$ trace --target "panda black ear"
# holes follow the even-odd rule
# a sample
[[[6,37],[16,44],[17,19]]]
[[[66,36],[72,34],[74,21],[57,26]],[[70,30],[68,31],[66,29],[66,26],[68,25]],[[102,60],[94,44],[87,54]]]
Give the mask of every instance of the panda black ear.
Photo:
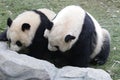
[[[12,23],[12,19],[10,18],[8,18],[7,21],[7,25],[10,27]]]
[[[48,24],[46,28],[49,30],[51,30],[53,26],[53,22],[50,22],[49,25]]]
[[[65,42],[68,42],[76,38],[74,37],[76,36],[69,35],[68,34],[65,38]]]
[[[29,30],[31,26],[27,23],[24,23],[21,28],[23,30],[21,31]]]

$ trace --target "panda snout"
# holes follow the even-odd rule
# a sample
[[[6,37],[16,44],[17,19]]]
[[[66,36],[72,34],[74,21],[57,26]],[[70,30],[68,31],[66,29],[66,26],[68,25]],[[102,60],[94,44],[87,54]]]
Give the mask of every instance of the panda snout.
[[[19,51],[20,49],[21,48],[16,45],[10,45],[10,50],[15,51]]]
[[[56,50],[59,50],[59,46],[55,46],[54,47],[58,49]]]
[[[51,51],[57,51],[58,50],[58,46],[57,49],[54,45],[54,47],[50,45],[48,45],[48,49]]]

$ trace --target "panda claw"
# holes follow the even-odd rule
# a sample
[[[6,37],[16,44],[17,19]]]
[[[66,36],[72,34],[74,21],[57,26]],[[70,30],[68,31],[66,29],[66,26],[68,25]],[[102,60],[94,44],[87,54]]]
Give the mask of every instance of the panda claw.
[[[106,62],[102,61],[99,60],[98,59],[97,64],[102,65]]]
[[[102,65],[106,62],[97,58],[95,58],[91,63],[95,65]]]

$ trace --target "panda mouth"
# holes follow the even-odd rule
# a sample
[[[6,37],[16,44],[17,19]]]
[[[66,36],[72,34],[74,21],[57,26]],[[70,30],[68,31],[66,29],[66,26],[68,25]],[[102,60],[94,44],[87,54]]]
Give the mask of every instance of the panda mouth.
[[[29,53],[29,49],[25,47],[23,47],[18,51],[16,52],[20,53],[25,54]]]
[[[9,39],[7,42],[9,48],[10,48],[10,44],[11,42]]]
[[[25,53],[26,54],[30,51],[25,47],[23,46],[19,48],[21,49],[15,52],[21,53]],[[10,44],[12,43],[9,41],[7,41],[8,47],[11,48]]]

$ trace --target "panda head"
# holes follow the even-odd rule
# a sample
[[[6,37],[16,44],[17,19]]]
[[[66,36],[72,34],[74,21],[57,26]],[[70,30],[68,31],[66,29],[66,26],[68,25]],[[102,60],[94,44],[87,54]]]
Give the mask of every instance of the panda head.
[[[48,48],[50,51],[55,51],[60,50],[58,51],[64,52],[70,49],[74,43],[75,41],[75,39],[76,37],[72,35],[68,34],[69,35],[65,35],[64,39],[62,35],[61,38],[59,35],[59,38],[55,37],[57,38],[52,38],[50,35],[49,39]]]
[[[52,22],[53,22],[53,26],[51,27],[47,27],[47,28],[44,33],[44,37],[48,38],[48,49],[52,51],[56,51],[59,50],[63,52],[70,50],[74,44],[75,44],[78,39],[80,33],[81,33],[83,22],[84,22],[85,12],[81,7],[75,6],[68,6],[66,7],[59,12]]]
[[[11,50],[18,51],[22,49],[23,47],[27,47],[28,46],[32,43],[32,38],[33,40],[34,34],[33,36],[31,32],[31,28],[33,25],[28,22],[19,22],[19,20],[15,20],[13,21],[9,18],[8,17],[7,23],[8,27],[7,32],[7,38],[9,42],[10,48]]]
[[[11,18],[8,18],[7,23],[8,28],[7,31],[7,38],[9,42],[10,48],[10,49],[14,51],[18,51],[22,49],[23,48],[29,47],[32,44],[35,37],[35,35],[39,35],[37,34],[36,33],[38,29],[38,27],[42,27],[39,29],[43,30],[45,26],[52,25],[50,21],[49,20],[49,19],[54,18],[55,14],[51,11],[50,13],[50,10],[44,9],[39,9],[39,10],[31,11],[26,11],[17,16],[13,21]],[[43,10],[44,13],[41,12],[43,11],[39,11],[42,10]],[[51,14],[50,16],[46,14]],[[52,18],[52,14],[54,14],[53,16]]]
[[[64,52],[70,49],[75,42],[76,41],[76,37],[74,35],[67,33],[69,34],[62,32],[64,33],[60,32],[58,31],[60,30],[48,30],[46,29],[44,34],[44,38],[45,36],[48,40],[48,49],[51,51],[57,51],[58,50]],[[53,25],[53,27],[54,27],[54,26]],[[59,34],[60,34],[60,35],[59,36]]]

